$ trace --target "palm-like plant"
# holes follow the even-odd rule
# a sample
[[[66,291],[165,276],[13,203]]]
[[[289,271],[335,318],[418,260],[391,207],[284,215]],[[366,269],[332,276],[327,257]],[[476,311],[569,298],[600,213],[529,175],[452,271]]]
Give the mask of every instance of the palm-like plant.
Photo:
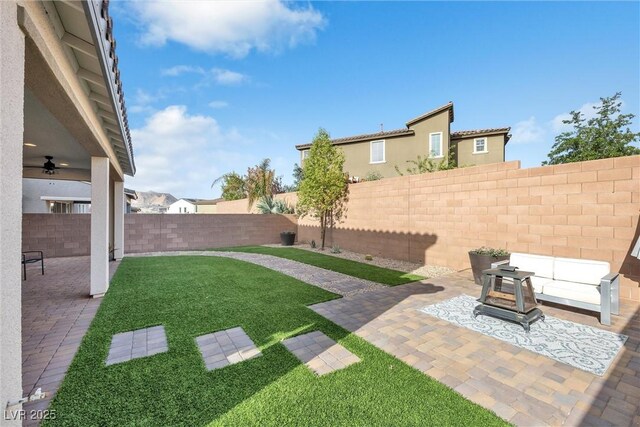
[[[261,214],[294,214],[296,209],[283,200],[275,199],[270,196],[267,196],[260,198],[256,206],[256,207]]]
[[[270,159],[267,158],[263,160],[257,165],[248,169],[245,181],[245,187],[247,195],[249,208],[258,200],[265,197],[273,197],[273,187],[275,179],[275,171],[270,168]]]

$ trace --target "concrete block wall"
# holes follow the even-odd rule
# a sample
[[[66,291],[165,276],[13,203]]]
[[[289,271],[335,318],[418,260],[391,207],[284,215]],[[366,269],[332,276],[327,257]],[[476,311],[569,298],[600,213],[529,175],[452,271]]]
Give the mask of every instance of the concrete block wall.
[[[505,248],[509,251],[606,261],[622,275],[621,297],[640,302],[640,261],[630,256],[631,247],[640,234],[640,156],[618,158],[523,169],[518,161],[479,166],[419,175],[398,177],[351,185],[347,212],[344,221],[328,234],[328,244],[372,255],[446,266],[458,269],[469,268],[467,251],[482,246]],[[320,240],[318,222],[308,218],[298,220],[298,241]]]
[[[22,251],[39,250],[44,252],[45,257],[59,257],[89,255],[90,251],[90,239],[91,215],[87,214],[22,214]]]
[[[263,215],[241,214],[216,215],[158,214],[125,214],[125,253],[156,251],[195,250],[227,246],[254,245],[280,242],[279,234],[283,231],[297,231],[296,217],[292,215]],[[46,257],[80,256],[90,254],[90,214],[23,214],[22,250],[42,250]]]
[[[280,243],[280,233],[284,231],[297,231],[296,217],[292,215],[219,214],[204,215],[172,214],[126,214],[125,219],[125,253],[134,253],[156,251],[194,250],[229,246],[256,245],[274,243]]]

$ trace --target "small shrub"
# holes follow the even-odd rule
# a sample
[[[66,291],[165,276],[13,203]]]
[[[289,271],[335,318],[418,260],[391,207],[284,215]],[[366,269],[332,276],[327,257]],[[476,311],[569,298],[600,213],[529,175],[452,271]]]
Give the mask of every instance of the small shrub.
[[[315,240],[311,240],[310,245],[311,248],[314,249],[316,248],[316,244]]]
[[[494,248],[484,247],[484,246],[470,251],[471,254],[480,255],[487,255],[493,257],[498,257],[509,256],[510,254],[507,250],[499,248]]]
[[[369,254],[366,254],[365,256],[365,260],[370,261],[374,260],[373,259],[373,256]]]
[[[379,180],[383,178],[383,175],[378,171],[369,171],[366,175],[364,179],[366,181],[374,181]]]
[[[331,253],[338,254],[342,252],[339,246],[335,245],[331,247]]]

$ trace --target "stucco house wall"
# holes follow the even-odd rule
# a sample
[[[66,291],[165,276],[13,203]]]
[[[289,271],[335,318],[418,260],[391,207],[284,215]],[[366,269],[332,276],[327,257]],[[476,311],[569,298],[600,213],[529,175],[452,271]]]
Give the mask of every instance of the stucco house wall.
[[[196,205],[184,199],[181,199],[171,204],[166,212],[172,214],[183,213],[196,213]]]
[[[80,199],[86,199],[91,197],[91,187],[90,183],[75,181],[70,181],[23,178],[23,184],[22,201],[23,213],[49,213],[50,211],[47,200],[43,200],[42,197],[76,197]]]
[[[351,177],[365,179],[368,174],[374,172],[385,178],[399,176],[396,170],[396,165],[402,173],[409,167],[413,166],[410,161],[417,160],[418,156],[424,158],[430,156],[430,134],[441,133],[442,147],[441,156],[432,158],[435,163],[440,162],[452,154],[458,165],[478,165],[505,162],[504,150],[509,138],[509,128],[484,129],[475,131],[465,131],[451,132],[451,123],[453,119],[453,104],[450,103],[406,123],[406,129],[336,139],[332,142],[341,149],[345,156],[344,170]],[[372,162],[372,143],[384,140],[384,160],[380,162]],[[486,137],[488,149],[486,153],[474,153],[474,141],[475,137]],[[303,144],[296,147],[300,152],[300,164],[304,164],[304,158],[310,145]]]
[[[470,166],[487,164],[505,162],[505,157],[506,135],[494,135],[484,136],[487,140],[487,153],[474,153],[474,146],[476,137],[472,137],[452,140],[452,145],[456,154],[457,166]]]

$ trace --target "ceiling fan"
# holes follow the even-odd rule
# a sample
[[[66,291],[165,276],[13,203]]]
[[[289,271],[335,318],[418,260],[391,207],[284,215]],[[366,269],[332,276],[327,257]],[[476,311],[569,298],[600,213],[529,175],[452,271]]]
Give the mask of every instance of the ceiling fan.
[[[42,173],[49,175],[55,175],[59,169],[53,161],[53,156],[48,155],[43,157],[47,160],[40,166],[31,166],[25,165],[24,168],[33,169],[41,169]],[[65,166],[64,162],[62,165]]]
[[[52,162],[54,156],[50,156],[48,155],[44,158],[48,160],[43,164],[42,169],[42,173],[47,173],[45,174],[51,175],[55,174],[56,169],[60,169]]]

